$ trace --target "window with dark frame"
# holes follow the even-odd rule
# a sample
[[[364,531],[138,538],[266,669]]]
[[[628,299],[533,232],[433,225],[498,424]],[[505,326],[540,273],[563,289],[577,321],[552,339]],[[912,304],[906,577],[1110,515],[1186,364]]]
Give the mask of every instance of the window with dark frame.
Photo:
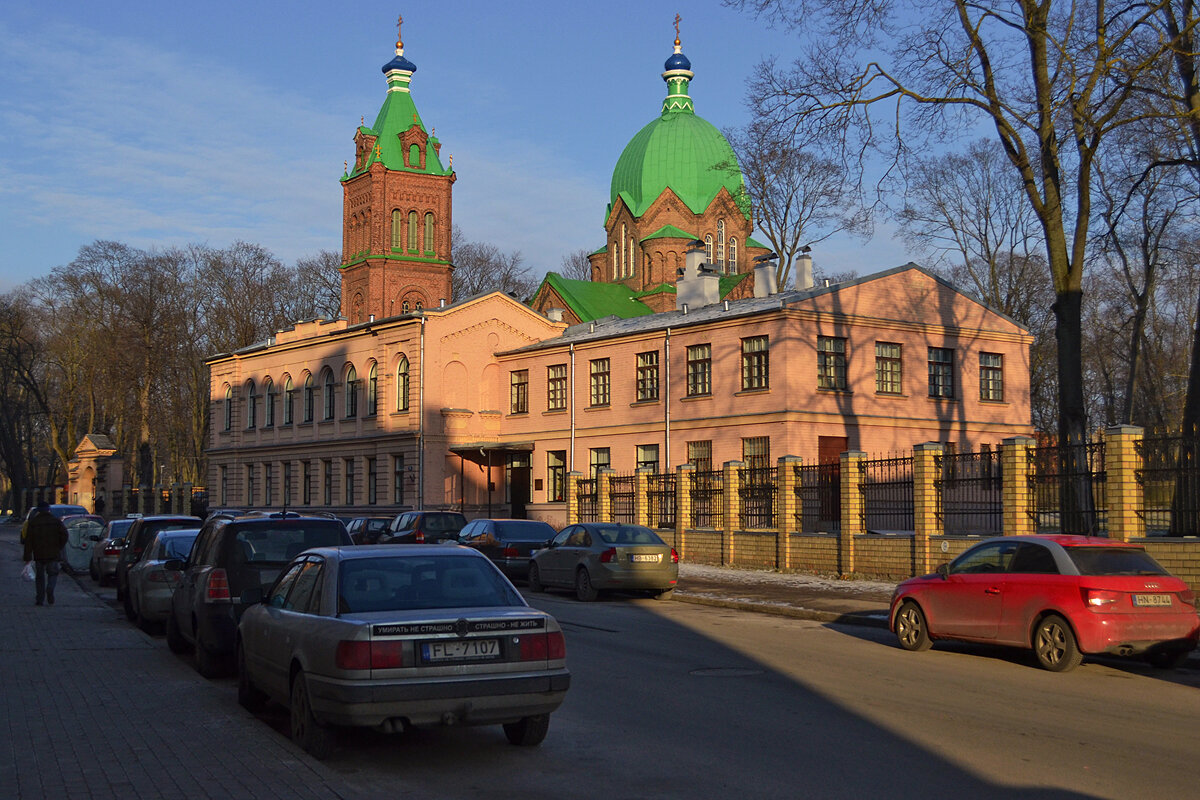
[[[590,473],[592,479],[596,479],[600,470],[609,468],[611,464],[610,453],[610,448],[605,447],[601,448],[590,448]]]
[[[928,352],[929,384],[929,396],[936,398],[954,398],[954,349],[929,347]]]
[[[1004,400],[1003,371],[1003,355],[995,353],[980,353],[980,400],[1000,402]]]
[[[283,414],[283,425],[293,425],[293,418],[295,390],[291,377],[289,376],[285,384]]]
[[[566,464],[566,451],[547,451],[548,490],[546,498],[548,502],[562,502],[565,498]]]
[[[658,400],[659,394],[659,351],[650,351],[637,354],[636,389],[638,401],[653,401]]]
[[[510,414],[528,413],[528,370],[517,370],[510,373]]]
[[[344,460],[344,473],[345,477],[344,490],[344,503],[347,505],[353,505],[355,496],[355,458],[348,458]]]
[[[405,456],[402,454],[398,454],[393,457],[393,504],[400,505],[404,504],[404,498]]]
[[[258,399],[255,383],[249,382],[247,392],[247,410],[246,429],[254,429],[256,426]]]
[[[841,337],[831,337],[819,336],[818,341],[818,389],[843,391],[847,389],[847,370],[846,339]]]
[[[358,392],[359,382],[356,371],[352,366],[347,373],[345,384],[345,414],[346,418],[355,418],[358,414]]]
[[[269,377],[264,383],[264,427],[273,427],[275,423],[275,399],[276,393],[273,381]]]
[[[742,339],[742,391],[769,389],[769,336],[756,336]]]
[[[590,406],[604,406],[610,404],[610,360],[606,358],[590,360]]]
[[[704,472],[712,471],[712,444],[711,440],[703,440],[701,441],[691,441],[687,442],[688,457],[688,463],[692,464],[697,471]]]
[[[687,397],[702,396],[711,394],[712,365],[710,344],[687,346]]]
[[[378,409],[378,364],[372,363],[369,371],[367,387],[367,416],[376,416]]]
[[[311,505],[312,499],[312,482],[313,478],[312,469],[312,462],[308,460],[302,461],[302,504],[306,506]]]
[[[884,342],[876,342],[875,346],[876,364],[876,392],[884,394],[902,394],[902,348],[900,344]]]
[[[308,423],[313,422],[315,411],[314,385],[312,375],[306,376],[303,388],[303,422]]]
[[[636,449],[636,457],[637,461],[636,465],[638,469],[648,468],[657,473],[659,466],[659,444],[651,444],[649,445],[638,445]]]
[[[333,505],[333,477],[334,465],[332,460],[323,460],[324,470],[324,488],[323,495],[324,505],[329,506]]]
[[[256,489],[255,482],[255,464],[246,464],[246,474],[247,478],[246,482],[247,490],[247,505],[254,505],[255,501],[255,493]]]
[[[764,469],[770,466],[770,438],[765,436],[749,437],[742,439],[742,459],[750,469]]]
[[[263,463],[264,487],[264,495],[263,504],[268,507],[272,505],[273,497],[273,464],[269,462]]]
[[[548,366],[547,391],[547,410],[552,411],[563,410],[567,409],[567,394],[568,368],[566,364]]]
[[[323,393],[324,403],[324,415],[323,419],[327,421],[333,419],[335,414],[335,404],[336,400],[335,391],[335,383],[331,372],[327,372],[325,377]]]

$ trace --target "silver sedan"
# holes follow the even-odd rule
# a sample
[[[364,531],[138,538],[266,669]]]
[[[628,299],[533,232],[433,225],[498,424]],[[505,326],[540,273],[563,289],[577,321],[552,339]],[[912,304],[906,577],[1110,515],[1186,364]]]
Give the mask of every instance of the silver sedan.
[[[512,744],[537,745],[545,738],[551,713],[561,705],[570,683],[562,631],[553,616],[531,608],[499,570],[479,552],[455,546],[400,548],[387,545],[312,549],[292,560],[266,594],[253,588],[241,596],[250,605],[241,618],[238,637],[239,702],[253,712],[270,699],[289,707],[293,740],[319,759],[333,752],[336,726],[364,726],[388,732],[426,726],[500,724]]]
[[[539,592],[549,587],[573,588],[580,601],[595,600],[601,590],[616,590],[648,593],[657,599],[665,599],[671,596],[678,582],[678,554],[653,531],[643,526],[614,523],[598,523],[590,522],[566,526],[545,548],[533,553],[529,568],[528,583],[532,591]]]

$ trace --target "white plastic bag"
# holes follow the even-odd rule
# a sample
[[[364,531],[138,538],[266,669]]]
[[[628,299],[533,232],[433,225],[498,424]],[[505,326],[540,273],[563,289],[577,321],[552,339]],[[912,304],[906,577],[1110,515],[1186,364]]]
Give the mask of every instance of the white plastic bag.
[[[25,563],[21,574],[23,579],[26,581],[35,581],[35,571],[34,562],[30,561]]]

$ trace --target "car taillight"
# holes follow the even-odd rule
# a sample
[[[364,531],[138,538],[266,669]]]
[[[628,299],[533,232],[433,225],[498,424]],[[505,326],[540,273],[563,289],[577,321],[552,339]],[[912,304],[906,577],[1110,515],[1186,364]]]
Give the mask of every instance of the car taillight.
[[[226,570],[218,568],[212,570],[209,574],[207,579],[204,600],[206,602],[228,602],[232,600]]]
[[[103,551],[104,556],[117,556],[121,553],[121,548],[112,546],[106,546]]]
[[[600,562],[605,563],[613,562],[618,560],[617,550],[614,548],[609,548],[600,555]]]
[[[1195,596],[1193,591],[1189,589],[1179,591],[1178,596],[1181,601],[1189,605],[1195,605]]]
[[[415,530],[414,541],[417,543],[425,543],[425,538],[423,532],[419,528]]]
[[[546,660],[557,660],[565,658],[565,640],[561,631],[542,634],[531,634],[520,637],[520,657],[521,661]]]
[[[519,557],[519,552],[516,547],[508,546],[503,551],[503,558],[515,558]]]
[[[1092,589],[1083,589],[1085,605],[1089,608],[1097,611],[1108,610],[1114,607],[1124,595],[1124,593],[1110,590]]]
[[[403,666],[402,643],[398,641],[377,642],[344,640],[338,643],[335,662],[338,669],[351,670],[382,669],[399,668]]]
[[[677,552],[674,548],[671,548],[671,558],[673,563],[679,563],[679,556]]]

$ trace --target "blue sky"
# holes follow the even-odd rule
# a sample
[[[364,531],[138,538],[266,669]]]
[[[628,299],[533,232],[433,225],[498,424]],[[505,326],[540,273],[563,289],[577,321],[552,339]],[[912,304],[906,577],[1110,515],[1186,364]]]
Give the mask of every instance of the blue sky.
[[[658,113],[666,87],[659,76],[674,39],[673,14],[682,14],[681,38],[696,75],[691,91],[699,114],[720,128],[745,124],[744,81],[761,57],[777,53],[786,61],[798,51],[794,38],[713,2],[447,2],[432,4],[334,3],[121,1],[109,3],[6,0],[0,17],[0,292],[71,261],[81,245],[107,238],[142,247],[206,243],[220,248],[240,239],[265,245],[285,261],[340,246],[342,193],[338,181],[361,116],[372,122],[387,88],[379,68],[393,56],[396,15],[404,14],[405,55],[418,66],[412,93],[423,118],[455,158],[454,219],[470,239],[492,242],[505,251],[520,250],[535,275],[557,268],[563,253],[601,246],[611,171],[627,141]],[[843,236],[814,252],[818,268],[863,274],[905,262],[903,247],[881,230],[870,243]]]

